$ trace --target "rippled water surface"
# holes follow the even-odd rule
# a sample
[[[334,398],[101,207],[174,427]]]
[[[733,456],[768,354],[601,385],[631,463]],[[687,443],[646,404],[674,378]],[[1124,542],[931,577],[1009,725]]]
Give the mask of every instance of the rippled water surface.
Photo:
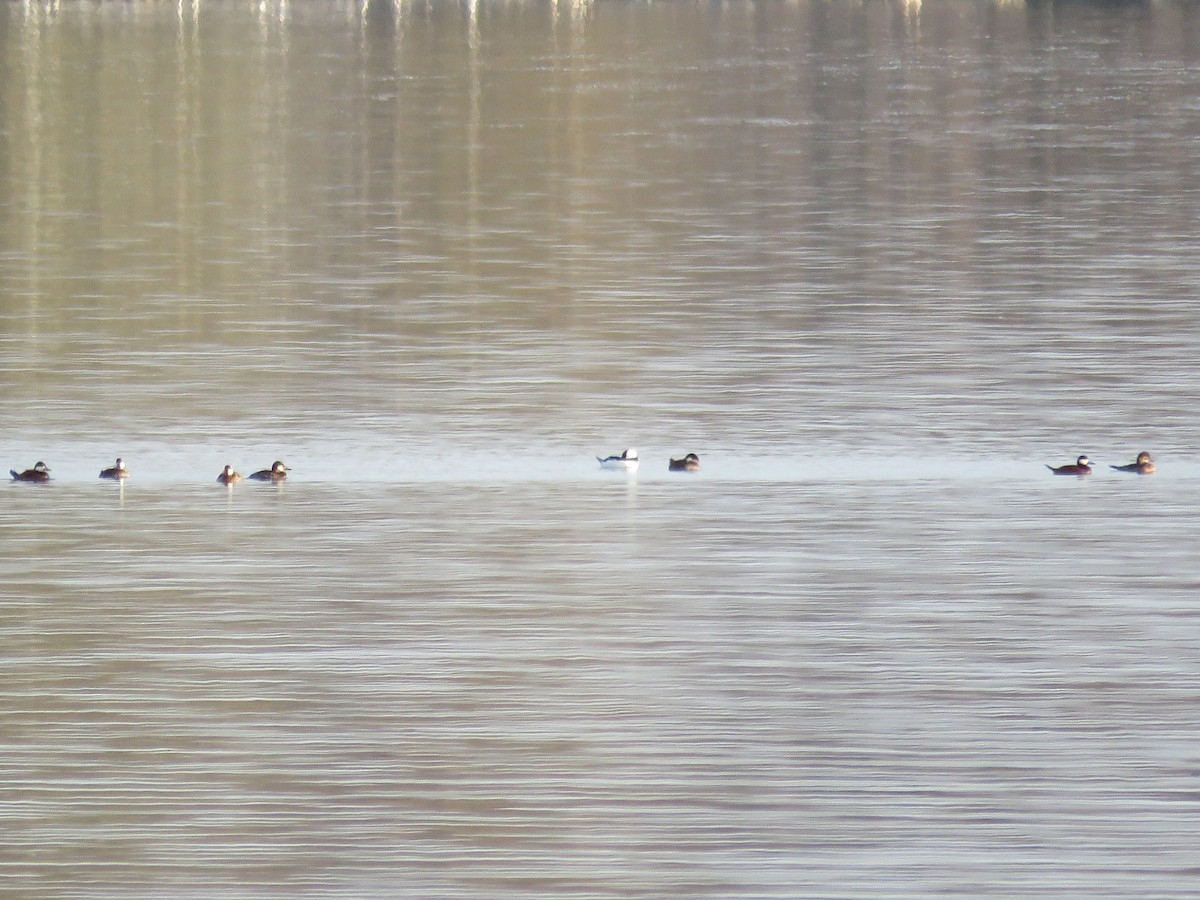
[[[11,897],[1193,897],[1200,891],[1200,633],[1199,408],[1200,11],[1194,3],[735,2],[193,3],[0,4],[0,466],[21,470],[46,460],[50,484],[0,484],[0,876]],[[286,484],[216,484],[226,462],[248,474],[276,458],[293,469]],[[636,474],[602,472],[594,460],[634,445],[643,460]],[[1113,472],[1145,448],[1159,464],[1153,477]],[[1097,462],[1088,479],[1049,474],[1082,452]],[[95,477],[119,455],[133,474],[123,485]],[[698,452],[702,472],[668,473],[667,459]]]

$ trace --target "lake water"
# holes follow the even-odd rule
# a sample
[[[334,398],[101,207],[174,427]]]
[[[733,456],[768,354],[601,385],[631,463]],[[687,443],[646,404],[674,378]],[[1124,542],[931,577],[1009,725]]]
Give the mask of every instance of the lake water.
[[[51,465],[52,483],[0,485],[0,888],[10,898],[1193,897],[1200,893],[1200,459],[1200,256],[1200,8],[1194,2],[583,2],[180,2],[0,4],[0,466]],[[293,469],[285,485],[215,483],[226,462],[249,474],[277,458]],[[634,445],[643,459],[637,474],[602,472],[594,460]],[[1159,464],[1151,478],[1112,472],[1145,448]],[[1048,473],[1083,452],[1098,464],[1086,480]],[[119,455],[134,474],[122,485],[95,477]],[[668,473],[667,459],[698,452],[701,473]]]

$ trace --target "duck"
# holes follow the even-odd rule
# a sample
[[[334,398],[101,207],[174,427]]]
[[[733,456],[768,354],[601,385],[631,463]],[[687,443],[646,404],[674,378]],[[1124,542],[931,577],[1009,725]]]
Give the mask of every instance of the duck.
[[[688,471],[692,472],[699,471],[701,467],[698,455],[694,453],[690,453],[679,459],[669,459],[669,471]]]
[[[19,473],[14,470],[9,470],[14,481],[39,482],[46,482],[50,480],[50,471],[44,462],[39,461],[31,468]]]
[[[607,469],[634,471],[638,468],[639,464],[637,450],[633,448],[628,448],[620,455],[614,455],[603,458],[597,456],[596,458],[602,468]]]
[[[1114,465],[1109,467],[1117,471],[1137,473],[1143,475],[1152,474],[1156,472],[1156,467],[1149,453],[1144,450],[1137,455],[1135,462],[1125,465],[1118,466]]]
[[[277,482],[286,480],[288,471],[283,462],[276,460],[269,469],[265,469],[255,472],[248,477],[252,480],[263,481],[272,481]]]
[[[1047,466],[1055,475],[1070,475],[1083,476],[1091,473],[1092,469],[1089,458],[1085,455],[1080,455],[1075,464],[1070,464],[1057,467]]]
[[[128,477],[129,473],[125,466],[122,458],[117,458],[113,467],[103,469],[99,474],[99,478],[119,480]]]
[[[220,483],[230,485],[240,482],[244,480],[243,476],[236,472],[231,465],[226,465],[216,480]]]

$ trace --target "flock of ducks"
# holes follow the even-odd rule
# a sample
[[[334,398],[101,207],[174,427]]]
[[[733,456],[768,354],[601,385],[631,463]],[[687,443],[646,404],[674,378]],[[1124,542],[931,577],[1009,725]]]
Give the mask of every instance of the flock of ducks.
[[[620,454],[602,458],[596,457],[602,468],[635,472],[640,464],[636,448],[628,448]],[[256,471],[247,477],[251,480],[279,483],[287,479],[288,469],[282,461],[276,460],[269,468]],[[50,470],[43,461],[38,461],[33,467],[22,472],[9,470],[13,480],[25,482],[46,482],[50,480]],[[680,459],[669,459],[668,470],[693,472],[701,470],[698,454],[689,453]],[[117,458],[113,467],[102,469],[98,476],[103,479],[120,480],[128,477],[130,473],[121,458]],[[231,466],[227,464],[216,479],[220,484],[231,485],[247,480]]]
[[[637,450],[633,448],[628,448],[619,455],[614,455],[606,457],[595,457],[602,468],[613,470],[636,471],[640,465]],[[700,460],[697,454],[690,453],[679,459],[669,458],[668,471],[685,471],[694,472],[700,470]]]
[[[31,468],[20,472],[10,470],[13,481],[32,482],[46,482],[50,480],[50,470],[44,462],[39,461]],[[250,480],[269,482],[281,482],[287,479],[288,468],[282,462],[277,460],[269,468],[257,471],[248,476]],[[122,458],[116,458],[114,466],[99,471],[100,479],[121,480],[129,477],[130,471],[126,468]],[[220,483],[230,485],[246,480],[243,476],[235,471],[231,465],[226,465],[216,480]]]
[[[636,471],[640,465],[636,448],[628,448],[618,455],[596,458],[602,469]],[[1133,463],[1109,467],[1117,471],[1148,475],[1157,471],[1149,452],[1141,451]],[[289,471],[283,462],[276,460],[270,467],[255,472],[247,477],[251,480],[277,483],[286,480]],[[1057,475],[1086,476],[1093,472],[1090,459],[1085,455],[1080,455],[1075,463],[1056,467],[1047,465],[1048,470]],[[33,467],[22,472],[10,470],[13,481],[45,482],[50,480],[50,470],[43,461],[38,461]],[[669,458],[668,470],[691,472],[700,471],[700,460],[697,454],[689,453],[680,459]],[[130,476],[122,458],[117,458],[114,466],[101,470],[99,477],[103,479],[120,480]],[[215,480],[226,485],[233,485],[247,479],[227,464]]]
[[[250,480],[269,482],[281,482],[287,479],[288,470],[283,462],[276,460],[270,468],[257,471],[248,476]],[[235,471],[232,466],[227,464],[217,479],[219,483],[231,485],[245,480],[242,475]]]
[[[1124,465],[1109,465],[1116,471],[1133,473],[1141,475],[1148,475],[1156,472],[1156,467],[1149,453],[1142,450],[1134,462]],[[1085,455],[1080,455],[1075,463],[1056,467],[1046,465],[1051,472],[1057,475],[1068,475],[1081,477],[1091,474],[1093,470],[1091,460]]]
[[[602,468],[634,471],[638,468],[639,462],[636,449],[630,448],[620,454],[596,459]],[[1135,461],[1126,465],[1110,466],[1114,470],[1145,475],[1153,474],[1157,469],[1149,453],[1143,450],[1137,456]],[[1056,475],[1066,475],[1083,476],[1091,474],[1092,470],[1091,462],[1086,455],[1080,455],[1075,463],[1056,467],[1046,465]],[[679,459],[669,459],[668,470],[673,471],[700,471],[700,458],[692,452]]]
[[[637,471],[639,463],[636,449],[630,448],[620,454],[596,459],[602,468],[632,471]],[[1153,474],[1157,469],[1149,453],[1143,450],[1137,456],[1135,461],[1126,465],[1110,466],[1114,470],[1145,475]],[[1047,466],[1053,474],[1064,475],[1084,476],[1092,473],[1091,461],[1086,455],[1080,455],[1075,463],[1057,467]],[[679,459],[669,459],[668,470],[673,471],[700,471],[700,458],[693,452]]]

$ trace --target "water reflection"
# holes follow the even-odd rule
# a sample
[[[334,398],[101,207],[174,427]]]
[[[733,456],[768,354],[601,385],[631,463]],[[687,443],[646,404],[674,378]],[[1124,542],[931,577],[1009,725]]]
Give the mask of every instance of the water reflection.
[[[1004,372],[1034,373],[1008,400],[1025,417],[1022,391],[1057,398],[1053,360],[1062,356],[1120,393],[1102,338],[1057,327],[1049,302],[1081,316],[1077,301],[1101,293],[1093,312],[1148,365],[1150,388],[1169,372],[1174,335],[1186,329],[1187,246],[1172,242],[1189,223],[1194,158],[1181,127],[1192,101],[1188,7],[1153,6],[1153,16],[1069,6],[1052,14],[1020,6],[938,15],[934,33],[902,24],[918,13],[905,5],[857,4],[692,10],[573,5],[568,44],[538,8],[438,5],[339,4],[301,13],[285,4],[256,5],[257,32],[226,11],[205,23],[199,4],[72,7],[25,3],[5,43],[23,63],[5,84],[19,152],[6,156],[5,247],[5,327],[24,420],[59,428],[29,410],[50,397],[81,397],[63,419],[103,407],[111,395],[152,420],[170,385],[187,418],[270,417],[326,423],[351,405],[375,422],[397,414],[374,383],[399,384],[438,425],[473,425],[447,410],[497,408],[517,419],[512,441],[579,406],[574,431],[607,406],[614,422],[647,410],[641,425],[672,417],[664,443],[715,395],[737,398],[722,438],[771,439],[737,413],[749,403],[765,422],[846,388],[877,407],[898,379],[919,402],[927,383],[945,385],[957,428],[982,411],[969,398],[1004,396]],[[650,51],[692,46],[715,22],[730,47],[725,57],[694,50],[688,80],[659,92]],[[175,16],[183,40],[174,48],[135,43],[136,30]],[[291,90],[293,38],[315,64],[302,99]],[[940,62],[946,48],[974,52],[988,38],[968,78]],[[1147,295],[1168,341],[1139,334]],[[111,27],[120,52],[99,55],[90,38]],[[129,124],[110,133],[93,113],[101,106]],[[550,413],[509,395],[555,395]],[[73,93],[86,65],[98,72],[91,93]],[[838,407],[815,411],[826,422],[854,417]],[[495,45],[466,39],[490,27]],[[262,390],[280,380],[299,390]]]

